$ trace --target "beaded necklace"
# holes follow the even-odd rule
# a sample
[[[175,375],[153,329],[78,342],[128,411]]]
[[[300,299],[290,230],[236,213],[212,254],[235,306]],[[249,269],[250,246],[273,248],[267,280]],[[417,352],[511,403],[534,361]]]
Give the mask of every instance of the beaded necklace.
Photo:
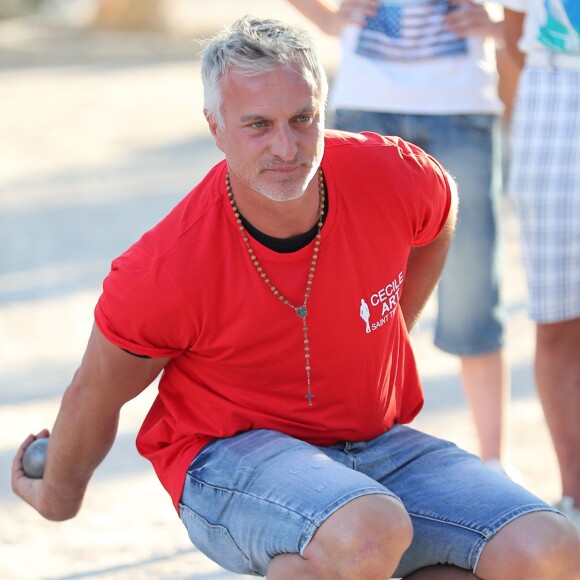
[[[272,283],[263,269],[250,244],[248,236],[234,198],[228,172],[226,176],[226,188],[229,199],[244,242],[251,260],[260,276],[271,291],[282,303],[293,309],[301,321],[304,338],[304,350],[307,385],[307,393],[305,397],[312,407],[314,395],[311,389],[311,359],[308,334],[307,317],[308,313],[307,304],[310,295],[317,263],[321,236],[321,231],[324,220],[325,196],[324,175],[320,169],[318,176],[319,190],[319,217],[315,239],[312,259],[309,271],[303,302],[300,306],[293,305]]]

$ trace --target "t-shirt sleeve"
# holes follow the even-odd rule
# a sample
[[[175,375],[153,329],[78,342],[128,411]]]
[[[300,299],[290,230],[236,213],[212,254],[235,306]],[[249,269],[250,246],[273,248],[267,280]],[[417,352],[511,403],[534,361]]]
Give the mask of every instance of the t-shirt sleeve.
[[[413,185],[413,190],[409,200],[415,210],[414,221],[414,233],[413,246],[421,246],[432,242],[442,230],[447,220],[451,205],[452,193],[449,181],[450,177],[438,161],[413,144],[407,143],[401,146],[403,155],[407,157],[409,175],[408,178]]]
[[[156,358],[178,356],[191,342],[191,325],[186,324],[187,315],[180,294],[166,274],[162,265],[142,248],[136,244],[121,256],[113,261],[110,273],[103,282],[103,290],[95,309],[95,322],[100,330],[108,340],[117,346],[134,354]]]

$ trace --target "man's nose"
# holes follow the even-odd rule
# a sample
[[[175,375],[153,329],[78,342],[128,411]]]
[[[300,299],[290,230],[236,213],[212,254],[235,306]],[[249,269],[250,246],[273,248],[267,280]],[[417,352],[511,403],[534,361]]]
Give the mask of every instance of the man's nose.
[[[296,139],[292,128],[286,125],[279,125],[276,129],[272,136],[271,150],[273,155],[285,161],[290,161],[296,158],[298,150]]]

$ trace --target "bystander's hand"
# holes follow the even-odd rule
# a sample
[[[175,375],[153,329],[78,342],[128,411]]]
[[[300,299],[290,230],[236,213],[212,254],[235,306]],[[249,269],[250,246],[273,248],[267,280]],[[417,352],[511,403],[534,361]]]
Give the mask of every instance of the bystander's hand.
[[[445,18],[445,22],[448,28],[457,35],[462,38],[473,36],[485,36],[493,38],[497,41],[503,42],[503,23],[492,20],[488,12],[484,6],[476,3],[471,0],[450,0],[450,5],[456,8],[449,13]]]
[[[290,0],[291,4],[311,20],[323,31],[327,34],[333,36],[339,35],[345,25],[354,24],[362,25],[366,19],[373,16],[381,4],[378,0],[344,0],[341,2],[334,2],[330,0]]]

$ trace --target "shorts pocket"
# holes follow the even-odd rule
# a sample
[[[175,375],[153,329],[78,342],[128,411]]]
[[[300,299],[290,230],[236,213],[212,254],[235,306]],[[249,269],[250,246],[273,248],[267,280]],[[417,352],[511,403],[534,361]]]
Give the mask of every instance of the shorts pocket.
[[[212,524],[185,505],[180,503],[179,508],[180,517],[186,528],[191,541],[202,553],[224,568],[237,573],[258,575],[251,568],[249,560],[240,549],[227,529],[221,525]]]
[[[454,115],[453,118],[459,127],[460,127],[464,130],[470,131],[477,135],[478,134],[487,138],[492,133],[498,122],[498,118],[494,115],[482,114],[466,114],[464,115]]]

